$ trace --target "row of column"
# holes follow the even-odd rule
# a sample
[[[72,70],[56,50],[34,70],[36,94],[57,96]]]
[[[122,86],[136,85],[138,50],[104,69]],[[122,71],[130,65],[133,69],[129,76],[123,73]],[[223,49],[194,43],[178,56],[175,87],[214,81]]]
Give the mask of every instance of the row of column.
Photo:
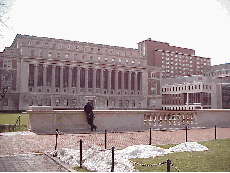
[[[111,88],[111,75],[112,69],[100,69],[100,94],[111,94],[112,89]],[[46,92],[47,87],[46,83],[47,79],[47,65],[43,65],[43,71],[38,72],[38,65],[35,65],[34,74],[34,92],[38,92],[38,73],[43,73],[43,92]],[[140,86],[138,91],[138,82],[137,76],[138,72],[136,70],[134,73],[134,90],[131,90],[131,77],[132,71],[129,71],[128,78],[128,87],[127,94],[131,96],[131,92],[134,92],[133,95],[137,95],[141,93],[141,79],[139,82],[140,82]],[[118,72],[120,71],[122,72],[121,77],[121,93],[119,94],[125,95],[125,71],[127,70],[117,70],[119,69],[115,70],[115,89],[112,94],[118,94]],[[68,92],[73,94],[72,89],[73,91],[72,82],[72,73],[73,67],[69,67],[68,84]],[[88,85],[88,81],[89,73],[88,75],[89,68],[84,67],[85,73],[85,82],[84,93],[88,95],[89,89]],[[55,68],[57,67],[52,65],[52,75],[51,88],[51,92],[56,92],[55,81],[55,73],[56,75]],[[76,89],[76,93],[78,94],[82,93],[80,91],[80,68],[82,67],[77,67]],[[59,66],[60,68],[60,85],[59,92],[64,92],[63,81],[63,70],[64,66]],[[93,81],[92,94],[96,94],[96,81],[97,77],[96,76],[96,72],[97,68],[93,68]],[[107,89],[107,93],[104,93],[105,89],[104,88],[104,70],[108,70],[108,76],[107,80],[108,82]]]

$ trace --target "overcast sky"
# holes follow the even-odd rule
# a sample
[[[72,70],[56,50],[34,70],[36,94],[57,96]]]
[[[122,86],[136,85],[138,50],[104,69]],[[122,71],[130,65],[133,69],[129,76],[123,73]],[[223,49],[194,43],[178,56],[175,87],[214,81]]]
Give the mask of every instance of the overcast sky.
[[[230,0],[141,0],[137,1],[121,0],[112,1],[108,0],[103,1],[99,0],[61,0],[4,0],[13,5],[11,11],[2,18],[10,29],[1,25],[1,46],[0,51],[3,51],[4,47],[9,47],[17,33],[22,34],[61,39],[65,39],[74,41],[89,42],[129,48],[137,48],[137,43],[148,38],[154,40],[168,43],[172,46],[194,49],[197,56],[207,57],[211,58],[211,65],[230,63]]]

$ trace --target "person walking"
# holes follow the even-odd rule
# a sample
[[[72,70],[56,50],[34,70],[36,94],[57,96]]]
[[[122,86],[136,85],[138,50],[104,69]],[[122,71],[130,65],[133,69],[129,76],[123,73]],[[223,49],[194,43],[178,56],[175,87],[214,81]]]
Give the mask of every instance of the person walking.
[[[92,132],[94,128],[95,130],[96,132],[97,125],[96,127],[93,123],[93,121],[95,117],[93,113],[93,110],[94,108],[90,102],[88,102],[84,107],[84,112],[86,113],[87,119],[88,124],[91,126],[91,130]]]

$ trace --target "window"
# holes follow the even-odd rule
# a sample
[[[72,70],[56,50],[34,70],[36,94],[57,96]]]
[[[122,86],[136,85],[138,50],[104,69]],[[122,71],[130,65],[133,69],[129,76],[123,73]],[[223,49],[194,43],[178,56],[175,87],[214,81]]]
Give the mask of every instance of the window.
[[[82,56],[82,60],[84,60],[85,59],[83,54]]]
[[[52,52],[49,52],[48,57],[50,58],[52,54]]]
[[[57,58],[60,58],[61,57],[60,53],[57,53]]]
[[[39,42],[36,42],[36,46],[39,46]]]
[[[108,57],[105,57],[105,61],[106,63],[108,59],[106,58]]]
[[[32,106],[33,104],[33,99],[31,98],[29,98],[29,106]]]
[[[119,107],[122,107],[122,100],[119,100]]]
[[[56,99],[56,106],[59,106],[60,104],[60,99]]]
[[[51,99],[47,99],[47,103],[46,101],[47,106],[51,106]]]
[[[34,56],[34,50],[31,50],[31,56]]]
[[[112,61],[113,64],[115,62],[115,58],[113,58]]]
[[[38,106],[42,106],[42,99],[41,99],[39,100],[38,101]]]
[[[97,61],[100,61],[100,57],[96,58],[99,60]]]
[[[91,48],[91,52],[93,52],[93,48]]]
[[[31,45],[31,43],[32,42],[28,41],[28,45]]]
[[[65,55],[65,58],[69,58],[69,54],[67,52]]]
[[[65,99],[64,102],[64,106],[68,106],[68,99]]]
[[[93,56],[90,56],[90,61],[93,61]]]
[[[132,60],[132,64],[134,65],[134,60]]]
[[[123,62],[121,61],[123,60],[119,59],[119,63]]]
[[[48,45],[48,43],[45,43],[46,48]]]
[[[76,50],[78,50],[78,46],[76,46]]]
[[[4,98],[3,105],[4,106],[8,106],[8,98]]]
[[[63,48],[63,45],[61,43],[60,48]]]
[[[126,64],[128,64],[128,60],[126,60]]]

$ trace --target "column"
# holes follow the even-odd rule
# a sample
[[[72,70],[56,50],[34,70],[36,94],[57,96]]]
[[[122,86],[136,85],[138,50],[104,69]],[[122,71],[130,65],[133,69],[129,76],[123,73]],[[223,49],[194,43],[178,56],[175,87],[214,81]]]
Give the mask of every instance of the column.
[[[34,76],[34,92],[38,92],[37,84],[38,82],[38,64],[33,64],[35,65]]]
[[[77,94],[81,93],[80,92],[80,67],[78,67],[77,70],[77,84],[76,82]]]
[[[187,110],[189,106],[189,93],[187,91],[187,107],[188,105]]]
[[[104,74],[103,76],[104,69],[101,69],[101,72],[100,76],[101,74],[100,79],[100,86],[101,94],[104,94]]]
[[[46,73],[47,69],[47,65],[43,65],[43,93],[46,92],[46,83],[47,71]]]
[[[111,92],[111,69],[108,69],[108,93],[110,96]]]
[[[64,66],[60,66],[60,92],[63,92],[63,70]]]
[[[55,70],[56,66],[52,65],[52,79],[51,86],[51,90],[54,94],[55,90]]]
[[[121,78],[121,87],[122,95],[124,95],[125,94],[124,89],[124,71],[122,71]]]
[[[88,70],[89,69],[85,68],[85,94],[89,93],[88,92]]]
[[[137,73],[139,72],[135,72],[134,81],[134,91],[135,95],[139,95],[137,93]]]
[[[118,70],[116,70],[115,75],[115,93],[117,96],[118,92]]]
[[[70,94],[71,92],[72,94],[72,73],[73,67],[69,66],[69,73],[68,86],[69,90],[68,88]]]
[[[131,71],[129,71],[128,76],[128,94],[131,95]]]
[[[93,70],[93,92],[91,93],[96,94],[96,73],[97,69],[95,67]]]

